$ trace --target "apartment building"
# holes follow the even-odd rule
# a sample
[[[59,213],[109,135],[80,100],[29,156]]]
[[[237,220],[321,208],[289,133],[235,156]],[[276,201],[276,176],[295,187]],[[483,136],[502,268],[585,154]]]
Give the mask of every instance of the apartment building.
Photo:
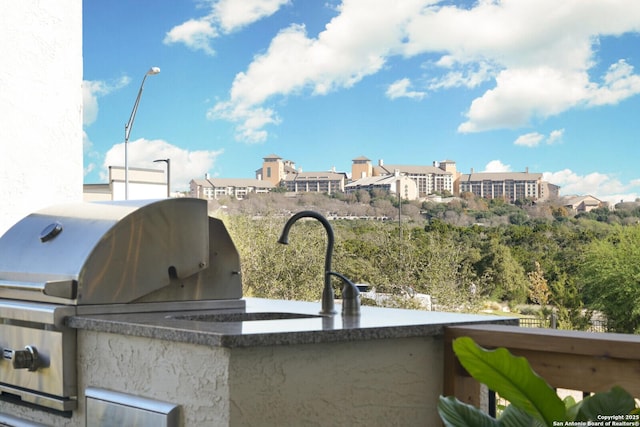
[[[417,187],[418,197],[425,197],[430,194],[447,192],[451,194],[456,194],[456,180],[459,174],[456,170],[456,166],[455,162],[448,160],[440,162],[435,162],[430,166],[400,165],[393,164],[389,165],[385,165],[383,159],[379,160],[377,166],[373,166],[370,160],[363,155],[352,160],[352,177],[354,182],[367,177],[377,177],[392,176],[398,173],[411,179],[415,182]]]
[[[255,171],[255,178],[258,180],[262,180],[269,181],[275,187],[279,186],[286,177],[287,175],[298,172],[293,162],[289,160],[284,160],[279,156],[274,153],[263,158],[263,162],[262,167]]]
[[[537,200],[541,200],[542,177],[542,173],[529,173],[528,170],[524,172],[490,172],[462,174],[459,180],[459,189],[460,193],[468,192],[480,197],[491,199],[502,199],[508,202],[512,203],[518,200],[522,200],[526,199]]]
[[[232,196],[240,199],[251,193],[265,193],[279,187],[284,187],[287,192],[300,193],[311,192],[329,194],[362,190],[380,189],[394,193],[400,192],[405,200],[416,200],[430,195],[446,193],[457,196],[464,192],[472,193],[480,197],[502,199],[511,203],[517,200],[547,200],[558,196],[560,187],[541,180],[543,174],[526,172],[480,173],[460,174],[453,160],[435,161],[429,166],[386,164],[382,159],[374,166],[369,158],[362,156],[352,159],[351,180],[346,173],[337,171],[305,172],[289,160],[285,160],[276,154],[271,154],[263,158],[262,166],[255,171],[255,179],[241,179],[209,178],[192,180],[190,186],[190,196],[208,199],[217,199],[222,196]]]
[[[328,172],[296,172],[287,174],[284,179],[283,183],[287,191],[299,193],[306,192],[315,192],[328,194],[332,194],[338,192],[344,192],[348,178],[346,173],[330,171]]]
[[[200,198],[210,200],[216,200],[224,196],[234,197],[241,200],[251,193],[267,193],[275,187],[271,182],[255,179],[233,178],[211,178],[205,177],[205,179],[193,179],[190,183],[190,197]]]
[[[412,178],[402,175],[397,171],[393,175],[377,176],[364,177],[353,181],[345,186],[345,192],[350,193],[361,190],[367,191],[374,190],[382,190],[396,195],[400,194],[400,197],[405,200],[414,200],[418,199],[418,191],[416,183]]]
[[[268,181],[275,187],[283,185],[288,192],[316,192],[330,194],[344,191],[348,178],[346,173],[334,171],[306,172],[296,168],[295,163],[289,160],[284,160],[278,155],[273,154],[264,157],[262,167],[256,170],[256,179]]]

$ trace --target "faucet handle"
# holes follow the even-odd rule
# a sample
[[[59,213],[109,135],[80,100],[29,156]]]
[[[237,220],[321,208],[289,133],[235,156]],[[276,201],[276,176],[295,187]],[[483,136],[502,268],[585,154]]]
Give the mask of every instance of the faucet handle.
[[[342,316],[360,316],[360,292],[355,284],[342,274],[331,271],[327,274],[333,275],[341,279],[343,283],[342,294]]]

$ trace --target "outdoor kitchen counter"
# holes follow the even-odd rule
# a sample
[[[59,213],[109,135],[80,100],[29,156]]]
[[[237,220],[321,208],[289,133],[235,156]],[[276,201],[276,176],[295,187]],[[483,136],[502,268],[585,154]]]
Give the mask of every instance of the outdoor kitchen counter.
[[[518,324],[516,319],[507,317],[386,308],[363,306],[359,317],[343,317],[340,313],[340,304],[335,305],[339,313],[334,316],[322,316],[318,314],[320,303],[308,302],[245,298],[246,308],[235,309],[221,308],[140,313],[81,315],[70,317],[67,321],[68,326],[76,329],[136,336],[201,345],[230,348],[281,345],[309,344],[434,336],[442,336],[444,326],[478,323]],[[191,320],[218,314],[241,313],[264,313],[276,317],[281,313],[285,316],[311,316],[268,320],[229,321]]]
[[[68,417],[0,401],[0,424],[13,425],[15,418],[57,427],[82,427],[102,425],[95,420],[105,415],[112,425],[142,425],[119,417],[126,413],[149,414],[148,408],[171,408],[166,413],[177,414],[178,422],[163,424],[181,427],[222,426],[375,426],[441,425],[436,404],[443,391],[444,346],[443,329],[449,325],[492,323],[512,324],[518,321],[508,317],[364,307],[359,318],[343,318],[340,313],[330,317],[319,317],[320,303],[247,298],[227,301],[199,301],[194,312],[181,303],[171,304],[171,309],[142,313],[90,314],[91,307],[78,307],[77,314],[67,318],[66,323],[76,334],[77,405]],[[255,319],[288,316],[293,319],[211,322],[219,316],[226,320]]]

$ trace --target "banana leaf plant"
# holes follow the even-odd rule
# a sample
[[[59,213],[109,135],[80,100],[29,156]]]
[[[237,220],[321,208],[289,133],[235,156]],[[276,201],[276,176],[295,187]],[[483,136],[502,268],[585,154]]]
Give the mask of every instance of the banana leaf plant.
[[[468,337],[461,337],[453,341],[453,349],[461,364],[471,376],[488,387],[510,403],[502,412],[498,418],[494,418],[474,406],[466,404],[453,397],[439,396],[438,412],[445,426],[450,427],[543,427],[557,425],[565,425],[566,421],[586,422],[602,420],[602,415],[640,414],[633,396],[620,387],[613,387],[610,391],[597,393],[577,402],[570,396],[562,400],[550,385],[532,369],[526,358],[513,356],[506,348],[488,350],[481,347]]]

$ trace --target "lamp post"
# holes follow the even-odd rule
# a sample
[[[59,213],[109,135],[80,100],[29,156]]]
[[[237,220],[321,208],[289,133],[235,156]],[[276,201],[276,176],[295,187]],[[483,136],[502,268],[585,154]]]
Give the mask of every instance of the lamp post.
[[[128,143],[129,137],[138,107],[142,93],[144,84],[147,76],[154,75],[160,73],[160,68],[156,67],[151,67],[147,72],[144,77],[140,86],[137,97],[134,104],[130,117],[128,121],[125,125],[125,200],[128,200],[128,189],[129,185],[128,172]]]
[[[167,198],[170,198],[170,159],[168,158],[166,159],[158,159],[153,161],[156,162],[165,162],[167,165]]]

